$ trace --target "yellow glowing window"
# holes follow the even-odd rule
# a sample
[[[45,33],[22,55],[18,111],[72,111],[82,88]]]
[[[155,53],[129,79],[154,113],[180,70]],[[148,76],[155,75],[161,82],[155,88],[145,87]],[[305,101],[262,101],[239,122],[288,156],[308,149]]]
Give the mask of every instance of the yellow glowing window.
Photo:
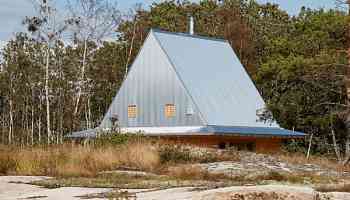
[[[176,109],[174,104],[166,104],[165,107],[165,116],[168,118],[174,117],[175,115]]]
[[[128,118],[136,118],[137,114],[137,109],[136,105],[129,105],[128,108]]]

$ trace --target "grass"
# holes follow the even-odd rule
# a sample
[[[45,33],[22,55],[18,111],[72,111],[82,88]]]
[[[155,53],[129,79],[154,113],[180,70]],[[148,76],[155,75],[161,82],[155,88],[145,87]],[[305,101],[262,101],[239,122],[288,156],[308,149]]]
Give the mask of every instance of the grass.
[[[332,192],[345,192],[349,193],[350,191],[350,184],[342,183],[344,184],[340,184],[324,185],[319,185],[315,187],[315,189],[316,191],[325,193]]]
[[[230,184],[223,180],[207,180],[193,179],[187,178],[183,179],[179,177],[174,177],[166,175],[146,176],[138,176],[123,174],[114,173],[114,174],[105,175],[101,175],[94,177],[81,177],[59,178],[54,178],[45,180],[37,181],[32,182],[32,184],[41,186],[47,188],[70,187],[82,187],[105,188],[134,189],[150,189],[157,188],[162,189],[176,187],[201,187],[210,185],[214,187],[224,186],[228,186]]]
[[[163,169],[162,174],[150,174],[140,175],[120,173],[116,171],[105,174],[101,174],[95,177],[61,177],[33,182],[32,184],[42,186],[47,188],[70,187],[89,187],[131,189],[146,189],[157,188],[161,189],[177,187],[187,187],[214,188],[231,186],[252,185],[262,185],[279,182],[279,183],[298,184],[329,184],[337,181],[334,179],[313,174],[304,173],[304,174],[280,173],[275,171],[271,171],[267,173],[254,176],[241,175],[235,176],[230,176],[226,174],[211,173],[197,166],[185,164],[185,165],[169,166],[167,169]]]
[[[126,191],[114,190],[112,190],[112,191],[104,193],[91,194],[80,196],[76,196],[79,197],[81,199],[118,199],[127,200],[136,199],[136,195],[134,194],[132,194]]]
[[[7,175],[40,175],[60,177],[95,177],[99,172],[103,171],[114,170],[120,168],[131,168],[139,170],[151,171],[154,170],[160,166],[159,154],[152,144],[146,141],[133,141],[126,144],[115,146],[96,146],[85,147],[78,145],[64,145],[45,147],[39,147],[16,149],[2,149],[0,157],[0,174]]]
[[[170,145],[139,137],[122,136],[121,138],[110,138],[106,141],[100,139],[95,144],[86,146],[69,144],[46,146],[40,146],[28,148],[13,148],[5,146],[0,146],[0,175],[32,175],[51,176],[56,178],[34,182],[35,184],[50,188],[54,188],[66,186],[115,188],[133,188],[137,189],[162,188],[186,186],[201,187],[213,187],[252,184],[265,184],[269,181],[300,184],[327,184],[338,181],[332,178],[311,173],[282,173],[274,171],[265,173],[232,175],[213,173],[203,169],[195,164],[230,160],[238,162],[242,159],[237,151],[220,151],[182,145]],[[299,164],[313,164],[339,169],[335,163],[324,158],[313,157],[307,161],[304,155],[290,154],[273,155],[284,162]],[[115,171],[122,169],[150,172],[145,175],[122,174]],[[107,171],[111,173],[101,173]]]
[[[292,164],[297,164],[302,165],[311,164],[316,165],[322,168],[331,169],[337,172],[341,175],[344,171],[349,172],[350,172],[350,165],[345,166],[341,164],[334,158],[330,158],[326,156],[313,156],[311,155],[308,160],[305,155],[300,153],[284,153],[282,154],[275,154],[274,156],[283,161]]]
[[[35,175],[61,177],[96,177],[101,171],[110,171],[120,169],[129,169],[157,173],[161,173],[170,165],[182,163],[212,162],[222,160],[238,159],[236,156],[220,154],[215,151],[206,150],[185,146],[172,145],[155,142],[144,137],[126,136],[123,135],[118,138],[108,138],[107,141],[100,139],[93,145],[86,146],[69,144],[20,148],[15,148],[4,146],[0,147],[0,174],[5,175]]]

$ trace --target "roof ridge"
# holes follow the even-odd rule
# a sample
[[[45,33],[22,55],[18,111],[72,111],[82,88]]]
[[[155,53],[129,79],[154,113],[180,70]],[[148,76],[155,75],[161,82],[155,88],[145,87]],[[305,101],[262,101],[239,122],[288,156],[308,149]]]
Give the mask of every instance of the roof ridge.
[[[172,32],[163,30],[156,28],[151,28],[151,32],[152,31],[159,33],[174,35],[188,37],[199,39],[210,40],[220,42],[226,42],[224,43],[228,42],[228,40],[219,38],[215,38],[206,36],[196,35],[192,35],[188,33],[178,32]]]

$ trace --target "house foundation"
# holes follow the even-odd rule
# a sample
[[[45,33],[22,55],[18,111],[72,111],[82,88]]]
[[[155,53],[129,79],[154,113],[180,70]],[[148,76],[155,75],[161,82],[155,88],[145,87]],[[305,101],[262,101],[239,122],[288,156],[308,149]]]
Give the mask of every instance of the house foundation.
[[[203,136],[198,135],[194,136],[160,136],[159,138],[164,141],[168,143],[181,144],[186,144],[199,146],[206,147],[223,149],[230,148],[235,148],[238,150],[243,150],[254,151],[260,153],[266,153],[277,152],[281,150],[281,146],[282,138],[276,138],[254,137],[230,136],[213,135]]]

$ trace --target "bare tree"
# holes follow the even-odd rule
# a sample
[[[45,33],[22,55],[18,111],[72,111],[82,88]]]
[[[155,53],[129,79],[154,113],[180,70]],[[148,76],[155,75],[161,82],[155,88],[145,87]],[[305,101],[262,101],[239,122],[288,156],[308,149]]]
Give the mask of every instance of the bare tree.
[[[49,144],[51,143],[52,135],[50,126],[51,122],[50,117],[50,100],[49,96],[50,90],[49,85],[50,71],[50,61],[51,49],[55,42],[60,39],[63,32],[67,26],[59,20],[57,11],[52,0],[32,0],[33,4],[37,12],[37,16],[31,17],[27,17],[23,22],[27,27],[28,31],[32,33],[33,35],[38,41],[46,44],[45,59],[45,91],[46,109],[47,131],[47,143]]]
[[[129,65],[132,55],[134,47],[134,42],[136,37],[137,21],[138,23],[137,17],[138,11],[139,13],[142,9],[142,4],[139,3],[134,5],[133,9],[130,9],[127,15],[126,16],[126,20],[133,22],[133,27],[132,36],[129,49],[127,55],[127,60],[125,66],[125,73],[124,77],[125,79],[128,73]]]
[[[80,75],[78,79],[77,89],[77,93],[75,103],[74,111],[73,115],[77,116],[84,88],[86,87],[86,71],[87,59],[94,49],[89,49],[88,41],[92,41],[98,44],[100,44],[104,39],[108,39],[116,29],[119,24],[121,20],[121,14],[117,9],[116,4],[112,4],[109,0],[68,0],[68,8],[70,15],[69,21],[67,21],[69,25],[69,29],[72,34],[74,42],[79,43],[83,45],[83,54],[81,60]],[[91,113],[89,110],[91,109],[89,105],[87,113]],[[90,117],[87,117],[87,122]],[[90,126],[89,122],[86,123]]]

